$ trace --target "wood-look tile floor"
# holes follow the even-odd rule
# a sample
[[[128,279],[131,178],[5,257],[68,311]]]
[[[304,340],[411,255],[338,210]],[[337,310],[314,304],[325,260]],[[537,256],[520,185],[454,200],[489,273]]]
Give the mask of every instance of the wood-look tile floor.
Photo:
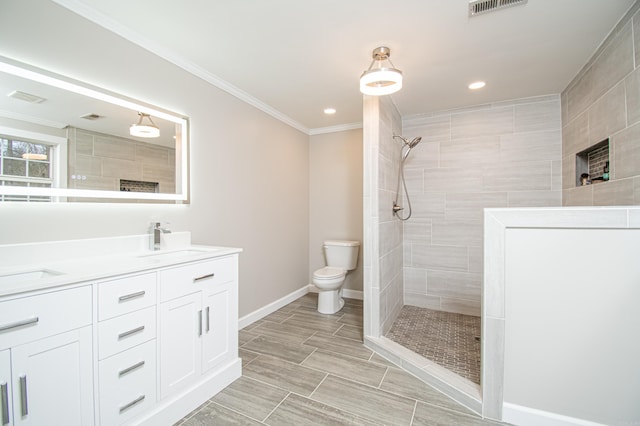
[[[500,424],[484,420],[447,397],[368,349],[362,343],[362,301],[346,299],[346,305],[338,314],[324,315],[316,311],[317,295],[310,293],[245,328],[239,332],[240,356],[243,361],[243,376],[180,421],[181,426],[214,425],[411,425],[446,425],[467,426]]]

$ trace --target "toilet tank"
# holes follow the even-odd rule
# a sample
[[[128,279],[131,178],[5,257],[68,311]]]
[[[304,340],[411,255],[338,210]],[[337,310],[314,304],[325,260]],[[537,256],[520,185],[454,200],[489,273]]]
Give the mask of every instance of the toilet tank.
[[[323,245],[324,249],[327,266],[341,268],[348,271],[356,268],[360,243],[357,241],[348,241],[332,240],[330,241],[325,241]]]

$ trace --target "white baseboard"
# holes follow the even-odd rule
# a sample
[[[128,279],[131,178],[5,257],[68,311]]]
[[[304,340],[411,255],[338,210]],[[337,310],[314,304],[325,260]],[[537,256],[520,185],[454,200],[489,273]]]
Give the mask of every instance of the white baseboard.
[[[344,297],[352,299],[363,300],[363,293],[362,291],[347,289],[343,289],[343,297]],[[317,293],[318,291],[317,287],[313,284],[308,284],[309,289],[309,293]]]
[[[266,316],[276,311],[286,305],[305,295],[309,292],[308,286],[304,286],[299,289],[265,306],[238,319],[238,327],[241,329]]]
[[[519,426],[604,426],[603,424],[550,412],[531,408],[509,403],[503,403],[503,421],[512,424]]]

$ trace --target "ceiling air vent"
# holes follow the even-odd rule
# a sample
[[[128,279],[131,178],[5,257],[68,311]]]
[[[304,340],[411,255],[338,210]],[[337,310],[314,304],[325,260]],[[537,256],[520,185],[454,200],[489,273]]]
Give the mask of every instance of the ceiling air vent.
[[[81,118],[89,120],[96,120],[101,118],[102,117],[98,114],[94,113],[90,113],[80,116],[80,118]]]
[[[42,97],[24,92],[16,90],[6,96],[16,99],[30,103],[40,103],[45,101],[46,99]]]
[[[470,17],[491,12],[508,7],[526,4],[529,0],[476,0],[469,3],[469,15]]]

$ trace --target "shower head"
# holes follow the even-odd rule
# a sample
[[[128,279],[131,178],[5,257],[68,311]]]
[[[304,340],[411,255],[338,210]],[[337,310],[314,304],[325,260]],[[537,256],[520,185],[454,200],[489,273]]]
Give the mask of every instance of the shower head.
[[[398,138],[402,140],[406,146],[408,146],[410,149],[414,147],[420,142],[422,138],[420,137],[416,137],[409,141],[405,138],[399,135],[394,135],[393,138]]]
[[[409,142],[408,141],[408,146],[411,148],[415,147],[418,143],[420,143],[422,138],[420,137],[416,137]],[[406,141],[405,142],[406,144]]]

